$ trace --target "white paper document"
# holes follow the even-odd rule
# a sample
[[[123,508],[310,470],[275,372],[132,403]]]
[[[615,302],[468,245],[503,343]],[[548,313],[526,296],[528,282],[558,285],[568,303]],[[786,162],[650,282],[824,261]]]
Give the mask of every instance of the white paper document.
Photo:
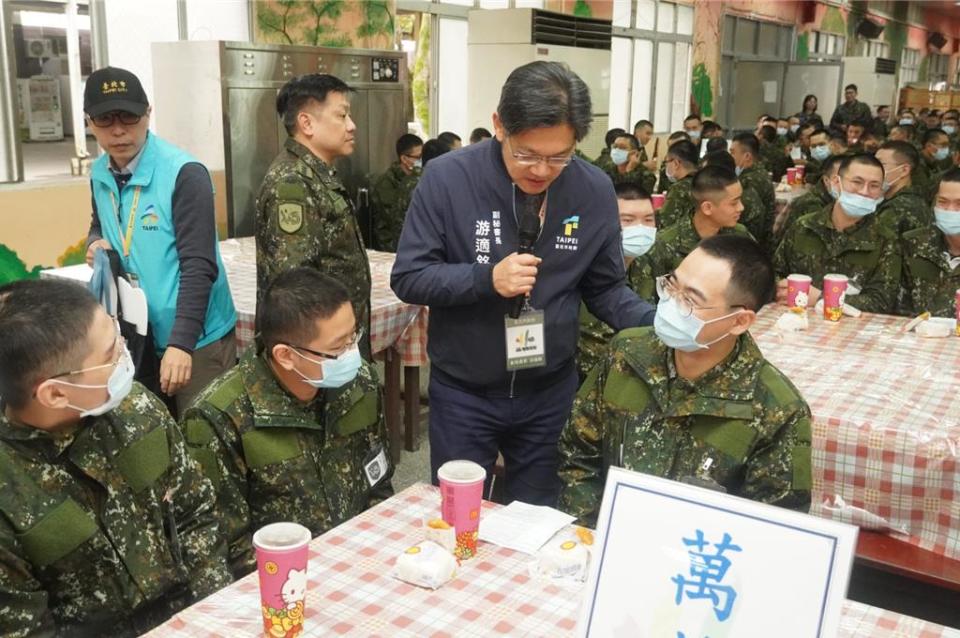
[[[479,534],[481,540],[514,550],[530,554],[534,554],[561,529],[573,522],[575,518],[553,508],[514,501],[509,505],[484,516],[481,520]]]

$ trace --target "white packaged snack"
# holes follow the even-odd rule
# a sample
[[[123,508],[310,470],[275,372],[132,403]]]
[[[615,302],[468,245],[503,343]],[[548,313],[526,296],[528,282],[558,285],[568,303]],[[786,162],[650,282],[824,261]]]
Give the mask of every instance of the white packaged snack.
[[[393,572],[394,577],[414,585],[431,589],[436,589],[452,579],[456,573],[457,563],[452,554],[439,545],[431,541],[424,541],[407,549],[398,557]]]
[[[581,582],[586,579],[590,555],[588,549],[583,543],[567,534],[560,534],[545,545],[537,554],[536,574],[545,578]]]

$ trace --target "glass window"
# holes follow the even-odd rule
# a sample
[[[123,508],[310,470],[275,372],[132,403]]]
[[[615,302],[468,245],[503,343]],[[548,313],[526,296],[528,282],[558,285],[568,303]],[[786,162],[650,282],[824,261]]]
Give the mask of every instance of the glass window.
[[[672,115],[671,130],[678,130],[682,128],[683,121],[689,111],[690,93],[690,44],[683,42],[679,42],[675,44],[673,93],[672,104]]]
[[[655,29],[656,9],[656,4],[655,0],[636,0],[636,28],[640,29],[653,31]]]
[[[612,12],[612,23],[614,26],[629,27],[631,26],[631,12],[632,0],[614,0]]]
[[[764,22],[759,24],[759,40],[757,54],[765,56],[777,56],[777,41],[779,33],[779,29],[778,25],[772,23]]]
[[[441,17],[439,21],[438,62],[438,108],[437,131],[452,131],[462,136],[468,133],[466,130],[468,121],[467,106],[468,85],[467,81],[468,31],[467,20]]]
[[[509,0],[479,0],[479,7],[482,9],[502,9],[509,8]]]
[[[531,8],[540,9],[544,8],[544,0],[515,0],[515,8]]]
[[[736,19],[730,16],[725,16],[723,22],[722,45],[722,50],[725,52],[734,52],[734,41],[736,26]]]
[[[666,2],[660,2],[658,7],[657,18],[657,31],[663,33],[675,33],[675,13],[676,5]]]
[[[657,90],[655,95],[654,122],[655,131],[669,131],[671,124],[672,81],[675,44],[671,42],[659,42],[657,46],[656,81]]]
[[[632,42],[630,38],[613,37],[611,43],[610,103],[609,108],[609,127],[622,126],[628,129],[632,125],[629,121],[630,117],[629,88],[631,84]]]
[[[630,118],[632,126],[638,119],[651,119],[651,100],[653,85],[653,74],[654,42],[650,40],[638,39],[634,41],[634,54],[631,114]]]
[[[677,5],[677,33],[681,35],[693,35],[693,22],[694,18],[693,9],[691,6],[683,5]]]
[[[756,50],[756,40],[758,28],[758,22],[750,20],[738,20],[735,44],[735,53],[754,54]]]
[[[467,6],[474,7],[474,0],[438,0],[444,4],[451,4],[463,6]]]

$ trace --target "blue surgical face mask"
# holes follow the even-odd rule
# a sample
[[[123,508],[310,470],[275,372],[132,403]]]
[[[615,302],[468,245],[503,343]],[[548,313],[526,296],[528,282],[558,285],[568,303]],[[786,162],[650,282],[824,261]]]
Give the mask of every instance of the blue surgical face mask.
[[[956,127],[951,125],[944,125],[943,124],[942,129],[947,135],[952,135],[957,132],[956,131]]]
[[[668,165],[664,170],[665,170],[665,175],[671,184],[676,182],[677,181],[677,177],[673,175]]]
[[[831,153],[828,145],[819,145],[811,147],[810,151],[812,157],[818,161],[823,161],[830,157]]]
[[[344,386],[355,378],[361,366],[362,362],[357,345],[340,355],[335,360],[325,359],[320,362],[314,360],[300,353],[295,348],[291,349],[302,358],[321,365],[323,375],[322,379],[313,379],[308,377],[295,368],[294,369],[303,379],[307,384],[319,389],[332,389]]]
[[[108,388],[108,398],[102,405],[89,409],[84,409],[67,403],[67,406],[79,412],[81,418],[89,416],[98,416],[117,408],[131,391],[135,373],[135,368],[129,352],[124,343],[122,352],[105,385],[89,385],[72,383],[58,379],[52,379],[52,381],[65,385],[82,388]]]
[[[913,123],[912,119],[908,118],[901,118],[898,123],[902,126],[910,125],[914,124]]]
[[[938,228],[946,235],[960,235],[960,211],[953,211],[937,207],[934,207],[935,223]]]
[[[948,158],[949,152],[949,148],[943,147],[944,148],[939,148],[935,151],[934,155],[934,159],[938,161],[942,161]]]
[[[789,128],[790,132],[795,133],[799,130],[800,125],[798,124],[791,124]]]
[[[610,157],[614,164],[618,166],[626,164],[630,153],[626,150],[618,148],[612,148],[610,152]]]
[[[788,129],[783,127],[777,127],[776,131],[778,136],[786,136]]]
[[[683,316],[675,300],[671,297],[659,301],[654,321],[654,329],[657,336],[667,347],[686,352],[691,352],[706,349],[726,337],[729,332],[705,344],[698,343],[697,339],[704,326],[739,314],[742,310],[738,309],[734,312],[705,322],[692,314],[687,317]]]
[[[639,257],[645,254],[650,250],[654,243],[656,238],[656,228],[642,225],[634,225],[622,228],[622,243],[625,256],[634,258]]]
[[[736,166],[735,169],[735,173],[738,178],[742,173],[743,169],[743,167],[741,166]]]
[[[701,131],[699,130],[689,130],[691,131],[687,131],[687,132],[691,139],[694,143],[698,142],[701,136]]]
[[[422,169],[422,159],[415,159],[413,163],[412,168],[415,169]]]
[[[854,193],[841,190],[839,193],[839,202],[844,212],[851,217],[862,218],[867,216],[875,212],[878,205],[882,200],[882,198],[873,199]]]

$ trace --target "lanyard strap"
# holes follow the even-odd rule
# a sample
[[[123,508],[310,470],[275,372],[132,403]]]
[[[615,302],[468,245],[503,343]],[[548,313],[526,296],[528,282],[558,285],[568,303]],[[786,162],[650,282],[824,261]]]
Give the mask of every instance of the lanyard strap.
[[[134,191],[134,195],[129,215],[125,236],[123,242],[123,253],[124,257],[129,257],[132,240],[135,228],[135,221],[141,190],[141,186],[137,186]],[[110,195],[118,221],[121,219],[121,212],[119,208],[115,197],[112,191]]]

